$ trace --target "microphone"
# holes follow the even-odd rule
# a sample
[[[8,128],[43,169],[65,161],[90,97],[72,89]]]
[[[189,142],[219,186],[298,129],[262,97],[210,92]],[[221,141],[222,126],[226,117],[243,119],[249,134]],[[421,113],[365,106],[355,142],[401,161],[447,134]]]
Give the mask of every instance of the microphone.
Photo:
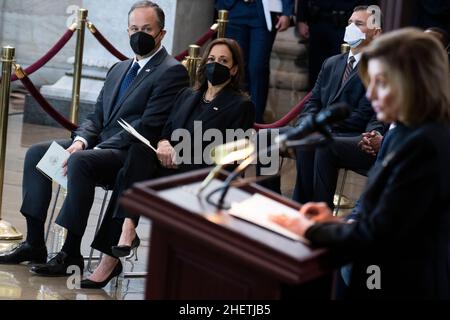
[[[224,204],[224,200],[231,186],[233,180],[243,171],[247,168],[258,155],[269,150],[273,150],[284,147],[286,141],[291,140],[301,139],[315,132],[320,132],[324,135],[331,137],[327,130],[327,126],[345,119],[350,115],[350,107],[345,103],[338,103],[322,111],[315,115],[310,115],[302,122],[300,126],[293,128],[278,136],[275,140],[275,144],[273,144],[268,148],[261,150],[258,152],[252,149],[250,153],[246,154],[247,156],[244,161],[240,163],[238,167],[234,169],[234,171],[228,175],[222,186],[210,192],[206,197],[206,201],[220,209],[225,208]],[[216,192],[221,192],[217,205],[210,199]],[[201,192],[210,181],[213,178],[206,178],[199,191]],[[212,170],[211,175],[215,174],[219,170]],[[216,152],[220,154],[222,152]]]
[[[325,134],[323,135],[329,136],[328,125],[341,121],[347,118],[350,114],[350,108],[347,103],[341,103],[335,104],[324,110],[320,112],[316,115],[308,115],[305,120],[302,121],[300,125],[287,131],[276,138],[276,143],[283,143],[289,140],[296,140],[301,139],[315,132],[319,132]]]

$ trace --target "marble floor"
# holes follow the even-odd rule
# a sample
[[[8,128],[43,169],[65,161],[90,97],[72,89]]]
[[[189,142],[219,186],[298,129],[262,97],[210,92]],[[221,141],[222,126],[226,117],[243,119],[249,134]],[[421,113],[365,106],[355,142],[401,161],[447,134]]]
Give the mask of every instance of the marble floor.
[[[30,273],[27,265],[0,265],[0,300],[6,299],[41,300],[45,299],[58,300],[76,299],[80,300],[143,299],[145,282],[144,278],[130,279],[120,279],[117,286],[110,284],[103,289],[97,290],[85,290],[69,289],[74,286],[68,283],[69,278],[48,278],[36,276]],[[23,233],[27,232],[25,220],[19,211],[21,203],[21,189],[23,164],[26,151],[32,144],[42,141],[69,137],[68,132],[62,129],[44,126],[26,124],[22,123],[23,113],[23,94],[13,94],[10,106],[4,184],[1,218],[10,223]],[[142,219],[138,229],[141,240],[141,244],[138,250],[138,261],[125,261],[125,272],[142,272],[146,271],[150,228],[150,222]],[[98,188],[88,225],[82,244],[82,253],[87,257],[90,253],[90,244],[93,238],[102,200],[104,196],[104,191]],[[0,252],[6,251],[18,242],[15,241],[0,241]],[[57,213],[62,203],[63,197],[61,194],[57,202]],[[50,253],[52,250],[51,232],[47,246]],[[54,197],[57,189],[54,185]],[[94,256],[98,256],[98,252],[94,252]]]
[[[36,276],[30,273],[27,265],[0,265],[0,300],[5,299],[41,300],[52,299],[60,300],[75,299],[80,300],[143,299],[145,282],[143,278],[131,279],[120,279],[118,287],[109,283],[104,289],[96,290],[81,290],[73,289],[69,278],[46,278]],[[12,94],[9,116],[5,173],[1,218],[11,223],[19,230],[25,233],[26,229],[25,220],[19,212],[21,201],[21,189],[23,164],[26,151],[32,144],[42,141],[69,137],[68,132],[62,129],[51,127],[27,124],[22,122],[23,114],[23,94]],[[138,251],[139,261],[125,261],[125,272],[142,272],[146,271],[151,223],[143,218],[138,228],[138,233],[141,239],[141,245]],[[93,238],[101,205],[105,192],[99,188],[96,192],[96,197],[82,245],[82,254],[88,256],[90,252],[90,244]],[[284,195],[291,196],[295,182],[295,162],[290,159],[285,159],[282,168],[282,191]],[[352,201],[356,201],[366,179],[350,171],[345,184],[344,194]],[[5,241],[0,241],[0,253],[6,251],[17,242]],[[50,252],[58,251],[53,247],[51,239],[47,243]],[[63,197],[59,196],[56,206],[57,212],[62,203]],[[343,210],[339,213],[345,214],[349,210]],[[56,192],[56,186],[54,186],[54,197]]]

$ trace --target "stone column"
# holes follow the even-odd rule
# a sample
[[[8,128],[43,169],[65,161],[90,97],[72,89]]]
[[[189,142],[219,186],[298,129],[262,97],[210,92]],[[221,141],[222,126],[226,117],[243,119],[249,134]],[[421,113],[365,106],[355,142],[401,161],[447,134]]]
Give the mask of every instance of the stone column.
[[[272,51],[271,58],[270,85],[265,117],[267,122],[270,123],[283,117],[307,94],[308,81],[307,60],[306,48],[304,44],[299,44],[293,28],[291,28],[286,31],[278,33]]]
[[[2,46],[9,45],[16,47],[16,61],[24,67],[28,66],[46,53],[64,33],[67,29],[66,21],[70,15],[66,12],[70,5],[80,5],[82,0],[65,0],[51,1],[29,0],[0,0],[0,42]],[[53,83],[63,75],[68,67],[67,59],[74,55],[75,43],[72,39],[60,52],[57,56],[53,59],[44,67],[31,76],[32,80],[38,85]],[[14,82],[13,87],[18,86],[19,82]]]

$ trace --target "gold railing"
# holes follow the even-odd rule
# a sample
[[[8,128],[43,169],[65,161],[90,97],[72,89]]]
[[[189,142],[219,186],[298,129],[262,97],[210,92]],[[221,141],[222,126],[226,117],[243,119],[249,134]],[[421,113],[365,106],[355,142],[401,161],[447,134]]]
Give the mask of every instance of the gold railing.
[[[197,79],[197,72],[199,64],[201,60],[200,53],[200,46],[196,45],[190,45],[189,48],[188,55],[183,62],[183,65],[187,68],[190,80],[190,86],[192,86],[196,83]]]
[[[72,93],[72,100],[70,112],[70,121],[76,125],[78,121],[79,106],[80,100],[80,92],[82,71],[83,57],[84,40],[85,36],[86,22],[88,14],[88,10],[81,8],[78,10],[77,31],[77,36],[75,57],[74,66],[73,82]]]
[[[2,61],[2,75],[0,89],[0,123],[1,127],[0,132],[0,240],[18,240],[23,238],[23,235],[15,229],[13,225],[1,219],[2,213],[2,208],[3,190],[5,166],[7,135],[9,104],[11,81],[12,66],[14,62],[15,47],[5,46],[2,49],[1,63]]]
[[[218,14],[218,21],[217,19],[218,27],[218,38],[224,38],[226,33],[226,28],[229,21],[228,18],[228,11],[226,10],[220,10]]]

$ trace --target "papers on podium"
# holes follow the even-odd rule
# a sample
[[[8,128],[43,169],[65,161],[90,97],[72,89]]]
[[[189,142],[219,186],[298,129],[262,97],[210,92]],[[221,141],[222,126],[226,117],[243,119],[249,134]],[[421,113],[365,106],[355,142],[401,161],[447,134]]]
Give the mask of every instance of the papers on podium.
[[[232,203],[229,213],[234,216],[248,221],[265,228],[289,238],[296,241],[300,241],[309,244],[308,240],[278,225],[270,220],[268,216],[280,214],[295,217],[299,215],[298,211],[290,207],[269,198],[260,194],[255,194],[247,199],[238,203]]]
[[[146,145],[150,148],[156,153],[157,151],[150,143],[145,137],[140,134],[129,124],[125,121],[125,120],[122,119],[118,120],[119,125],[126,131]]]
[[[67,176],[64,176],[63,171],[63,162],[69,158],[70,154],[69,152],[56,142],[54,141],[49,148],[37,165],[36,168],[42,172],[45,176],[61,185],[65,189],[67,190]]]

